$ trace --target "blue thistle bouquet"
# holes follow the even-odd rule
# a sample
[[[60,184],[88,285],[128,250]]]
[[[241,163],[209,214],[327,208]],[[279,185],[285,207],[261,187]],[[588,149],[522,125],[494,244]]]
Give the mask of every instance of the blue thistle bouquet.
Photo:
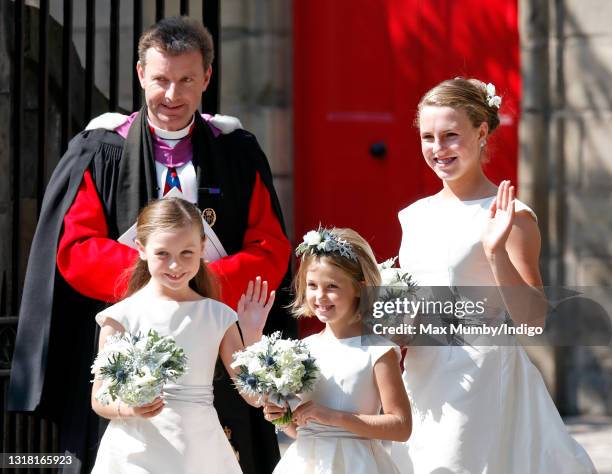
[[[185,373],[187,359],[182,348],[178,347],[174,339],[168,336],[162,337],[154,330],[149,330],[146,337],[139,333],[135,335],[117,333],[108,337],[103,348],[98,354],[92,366],[91,373],[95,375],[95,379],[101,380],[102,384],[95,397],[101,404],[106,405],[118,399],[130,406],[140,406],[151,402],[160,395],[164,384],[176,380]]]
[[[269,336],[263,336],[261,340],[242,351],[233,353],[234,361],[231,366],[237,370],[236,386],[241,393],[263,397],[267,395],[270,401],[280,406],[287,404],[288,409],[284,416],[272,422],[277,425],[290,424],[292,417],[290,402],[296,399],[296,395],[312,390],[319,375],[319,370],[305,343],[299,340],[281,339],[281,333],[278,331]]]

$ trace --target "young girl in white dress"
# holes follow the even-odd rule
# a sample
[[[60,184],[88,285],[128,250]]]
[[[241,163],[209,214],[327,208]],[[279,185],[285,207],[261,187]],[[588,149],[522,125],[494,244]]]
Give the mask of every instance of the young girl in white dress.
[[[498,111],[501,102],[492,85],[486,86],[479,81],[459,78],[442,82],[424,95],[419,104],[417,117],[423,157],[442,182],[441,192],[416,202],[399,213],[403,234],[399,257],[401,267],[411,273],[420,286],[468,287],[497,287],[486,305],[486,317],[496,321],[508,314],[516,325],[543,326],[547,307],[538,266],[540,236],[534,212],[515,198],[514,188],[507,180],[496,186],[483,174],[482,163],[486,156],[488,138],[499,124]],[[413,407],[414,434],[407,443],[394,443],[392,453],[403,472],[427,473],[574,474],[594,472],[593,465],[584,450],[569,436],[538,371],[512,335],[504,346],[476,345],[432,347],[410,346],[404,359],[404,382]]]
[[[380,277],[372,251],[367,242],[351,229],[335,229],[310,231],[296,253],[303,258],[294,282],[296,295],[292,308],[296,316],[315,316],[326,325],[323,331],[304,339],[321,372],[313,392],[304,395],[303,402],[293,413],[293,423],[284,428],[287,434],[296,439],[287,450],[276,467],[273,473],[302,474],[389,474],[398,472],[388,452],[384,449],[380,440],[407,441],[411,431],[411,418],[409,402],[402,384],[399,362],[399,348],[395,346],[362,346],[360,317],[358,311],[361,289],[365,286],[380,286]],[[267,402],[264,407],[265,419],[272,420],[282,415],[285,409]]]
[[[94,397],[102,382],[95,380],[92,391],[92,408],[101,416],[111,420],[100,444],[93,473],[213,473],[224,474],[241,472],[237,459],[221,426],[213,404],[213,378],[216,360],[220,357],[229,373],[234,374],[231,368],[232,354],[244,347],[236,323],[238,319],[245,345],[258,341],[274,298],[274,291],[268,296],[267,283],[258,279],[250,283],[238,306],[238,318],[234,311],[215,299],[215,286],[203,261],[205,236],[200,214],[194,205],[181,199],[170,198],[154,201],[140,213],[137,223],[137,241],[140,257],[130,281],[128,297],[98,314],[95,319],[101,327],[99,347],[103,347],[107,337],[115,332],[146,333],[151,329],[174,338],[188,358],[188,371],[174,384],[165,385],[162,396],[149,404],[139,407],[131,407],[118,401],[104,407]],[[257,407],[255,400],[246,400]]]

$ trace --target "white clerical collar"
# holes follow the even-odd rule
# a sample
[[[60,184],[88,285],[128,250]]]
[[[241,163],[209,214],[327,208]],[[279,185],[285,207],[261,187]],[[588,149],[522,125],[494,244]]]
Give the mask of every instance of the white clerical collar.
[[[180,130],[175,131],[171,131],[165,130],[159,128],[154,125],[149,121],[149,125],[152,129],[156,136],[162,139],[169,140],[179,140],[189,135],[191,131],[192,127],[194,123],[194,116],[191,121],[187,126]]]

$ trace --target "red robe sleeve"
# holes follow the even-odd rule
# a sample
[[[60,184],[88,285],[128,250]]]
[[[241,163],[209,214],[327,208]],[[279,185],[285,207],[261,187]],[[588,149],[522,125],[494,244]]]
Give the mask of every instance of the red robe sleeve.
[[[138,255],[137,251],[108,237],[108,229],[102,205],[89,170],[86,170],[84,176],[74,201],[64,218],[63,229],[58,246],[57,259],[58,270],[70,286],[81,294],[94,299],[110,302],[114,302],[121,298],[126,289],[129,278],[129,270],[135,262]]]
[[[86,171],[76,197],[64,219],[64,227],[58,248],[57,261],[59,271],[67,282],[79,293],[95,299],[111,302],[117,301],[124,294],[129,276],[128,272],[138,255],[135,250],[108,238],[108,231],[103,209],[90,173]],[[234,309],[249,281],[259,275],[268,282],[271,290],[278,287],[287,269],[291,247],[271,206],[269,192],[257,174],[250,204],[248,226],[241,251],[208,265],[220,282],[223,302]]]
[[[283,232],[279,221],[272,207],[268,190],[257,173],[250,203],[248,222],[248,227],[244,237],[242,250],[234,254],[211,263],[209,267],[217,277],[220,283],[223,303],[235,309],[239,298],[246,289],[248,282],[258,276],[267,281],[270,289],[277,289],[281,282],[288,267],[291,245]]]

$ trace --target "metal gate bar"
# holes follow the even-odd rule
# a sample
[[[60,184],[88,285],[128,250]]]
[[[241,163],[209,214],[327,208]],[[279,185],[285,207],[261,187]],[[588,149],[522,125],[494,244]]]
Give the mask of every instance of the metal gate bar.
[[[95,21],[96,0],[87,0],[85,8],[85,65],[81,68],[74,44],[74,0],[62,0],[61,24],[50,16],[50,0],[39,0],[37,8],[26,4],[25,0],[16,0],[6,3],[5,11],[10,12],[10,21],[6,22],[11,47],[10,118],[9,176],[5,186],[9,187],[11,234],[8,261],[0,274],[0,403],[4,409],[0,412],[0,446],[4,452],[57,452],[59,435],[55,423],[27,414],[5,412],[11,359],[18,320],[17,316],[25,265],[29,251],[25,245],[38,218],[49,173],[59,157],[66,149],[75,131],[80,131],[94,114],[106,111],[120,111],[119,96],[121,0],[111,0],[108,21],[102,17]],[[132,52],[131,99],[132,110],[138,110],[142,102],[141,86],[133,66],[137,60],[138,39],[143,29],[143,0],[130,0],[133,9],[131,46]],[[108,75],[109,83],[108,98],[95,87],[96,67],[95,41],[97,29],[109,27],[110,61]],[[219,36],[220,0],[204,0],[200,17],[212,34],[215,44],[215,65],[220,64]],[[219,71],[216,67],[201,108],[209,113],[217,113],[219,101]],[[37,101],[36,119],[30,123],[25,122],[26,107],[35,102],[26,100],[32,93]],[[155,0],[155,19],[164,18],[166,11],[166,1]],[[180,15],[186,15],[195,11],[189,0],[180,0]],[[61,26],[61,47],[53,47],[50,40]],[[18,472],[53,472],[49,469],[24,470]],[[57,134],[50,135],[49,130],[56,122]],[[29,144],[34,146],[35,153],[26,153]],[[27,83],[30,77],[36,77],[36,85]],[[36,143],[27,143],[36,137]],[[101,111],[99,98],[103,98]]]

